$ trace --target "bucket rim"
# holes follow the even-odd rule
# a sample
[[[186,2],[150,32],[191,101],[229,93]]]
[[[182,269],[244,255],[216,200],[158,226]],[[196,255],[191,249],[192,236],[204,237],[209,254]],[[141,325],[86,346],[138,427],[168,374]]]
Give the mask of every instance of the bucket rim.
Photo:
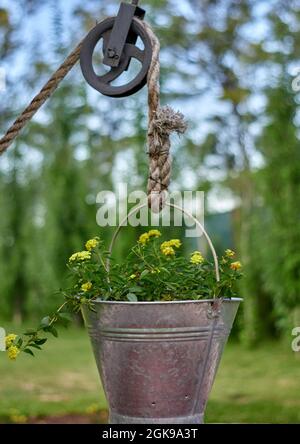
[[[104,301],[100,299],[93,300],[93,304],[118,305],[131,305],[129,306],[138,305],[136,306],[145,305],[171,305],[182,304],[207,303],[213,303],[216,301],[220,300],[222,298],[216,298],[214,299],[189,300],[175,301],[138,301],[134,302],[130,301]],[[243,302],[243,298],[225,298],[224,297],[223,302],[230,303],[235,302]]]

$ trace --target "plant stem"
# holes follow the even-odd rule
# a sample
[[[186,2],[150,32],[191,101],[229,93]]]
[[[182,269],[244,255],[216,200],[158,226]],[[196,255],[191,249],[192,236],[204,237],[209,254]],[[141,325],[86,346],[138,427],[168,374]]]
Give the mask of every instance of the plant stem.
[[[50,320],[49,326],[50,326],[55,322],[57,321],[57,317],[56,315],[60,313],[60,312],[68,302],[66,300],[56,311],[51,321]]]

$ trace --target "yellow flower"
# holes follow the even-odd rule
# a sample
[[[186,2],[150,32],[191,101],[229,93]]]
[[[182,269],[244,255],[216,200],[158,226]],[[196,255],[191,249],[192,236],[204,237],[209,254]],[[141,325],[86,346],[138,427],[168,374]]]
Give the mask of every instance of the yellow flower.
[[[136,274],[133,274],[129,276],[129,279],[135,279],[136,278]]]
[[[237,261],[232,263],[231,262],[230,268],[235,271],[239,271],[237,270],[241,269],[242,265],[241,262]]]
[[[10,420],[15,424],[25,424],[27,421],[27,417],[24,415],[12,415],[11,417],[10,415]]]
[[[196,251],[192,253],[190,261],[192,264],[196,265],[200,264],[204,262],[204,258],[201,253],[202,252]]]
[[[87,251],[84,251],[75,253],[69,258],[69,262],[82,261],[88,260],[91,259],[91,252]]]
[[[159,237],[161,236],[161,232],[160,231],[156,229],[153,229],[148,232],[148,236],[151,238],[152,237]]]
[[[161,249],[164,249],[166,247],[172,247],[179,248],[181,245],[181,241],[178,239],[171,239],[171,240],[163,242],[161,245]]]
[[[172,245],[173,245],[172,241],[166,241],[162,243],[160,247],[161,253],[165,255],[166,256],[171,256],[175,255],[175,251]]]
[[[229,249],[226,249],[225,252],[225,256],[229,258],[233,257],[235,254],[235,252]]]
[[[164,301],[173,301],[173,297],[169,294],[167,294],[163,296],[161,300]]]
[[[160,237],[161,235],[160,231],[156,229],[153,229],[146,233],[143,233],[139,238],[138,242],[143,245],[144,245],[153,237]]]
[[[163,255],[167,256],[171,256],[175,255],[175,251],[172,247],[168,246],[161,246],[161,251]]]
[[[82,283],[81,289],[85,292],[89,292],[87,291],[91,290],[92,286],[93,286],[91,282],[87,282],[83,284]]]
[[[13,345],[9,347],[7,351],[8,355],[8,358],[11,360],[16,360],[17,357],[20,352],[19,348],[15,346],[14,347]]]
[[[169,246],[178,248],[182,245],[180,240],[178,239],[171,239],[169,242]]]
[[[14,341],[17,337],[17,335],[15,334],[10,334],[6,336],[5,341],[6,349],[7,349],[12,346]]]
[[[10,409],[9,412],[9,418],[11,422],[15,423],[22,424],[27,422],[27,418],[26,416],[21,414],[17,409]]]
[[[143,233],[139,238],[138,242],[143,245],[144,245],[148,242],[149,238],[149,234],[147,233]]]
[[[85,245],[86,249],[86,250],[91,251],[96,248],[99,244],[99,238],[94,238],[89,240],[88,240]]]

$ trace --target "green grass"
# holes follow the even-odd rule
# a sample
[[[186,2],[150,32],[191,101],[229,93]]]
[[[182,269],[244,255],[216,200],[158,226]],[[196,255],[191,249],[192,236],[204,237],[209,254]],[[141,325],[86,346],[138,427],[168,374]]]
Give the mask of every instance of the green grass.
[[[207,422],[260,423],[300,423],[300,358],[291,349],[290,345],[286,343],[268,343],[253,350],[248,350],[237,344],[228,344],[220,366],[207,409]]]
[[[84,413],[91,405],[96,403],[100,409],[106,408],[106,404],[101,387],[96,367],[93,358],[90,344],[86,332],[82,329],[62,330],[58,339],[50,338],[43,351],[36,351],[36,358],[22,353],[16,362],[9,361],[4,353],[0,353],[0,417],[9,415],[11,410],[15,409],[21,414],[28,416],[55,415],[69,413]]]
[[[79,329],[61,330],[59,339],[51,339],[46,346],[47,351],[36,353],[36,359],[22,353],[17,362],[11,362],[7,360],[5,353],[0,353],[0,417],[4,422],[16,414],[27,416],[62,415],[70,413],[86,413],[94,409],[95,403],[99,410],[107,408],[100,384],[90,345],[85,331]],[[266,344],[254,350],[248,350],[237,344],[232,343],[227,346],[207,408],[206,422],[261,423],[300,423],[300,362],[287,344],[273,343]]]

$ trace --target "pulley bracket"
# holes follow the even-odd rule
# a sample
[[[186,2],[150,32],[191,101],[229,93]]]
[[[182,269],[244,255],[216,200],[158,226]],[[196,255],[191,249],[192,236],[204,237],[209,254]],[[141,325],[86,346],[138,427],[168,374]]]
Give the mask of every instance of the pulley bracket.
[[[130,30],[132,23],[133,18],[138,16],[142,21],[145,15],[146,11],[136,5],[122,2],[117,16],[115,20],[114,24],[105,53],[103,63],[109,66],[114,67],[120,66],[119,65],[124,48],[126,43],[130,43],[135,45],[137,41],[137,34],[131,31]]]

